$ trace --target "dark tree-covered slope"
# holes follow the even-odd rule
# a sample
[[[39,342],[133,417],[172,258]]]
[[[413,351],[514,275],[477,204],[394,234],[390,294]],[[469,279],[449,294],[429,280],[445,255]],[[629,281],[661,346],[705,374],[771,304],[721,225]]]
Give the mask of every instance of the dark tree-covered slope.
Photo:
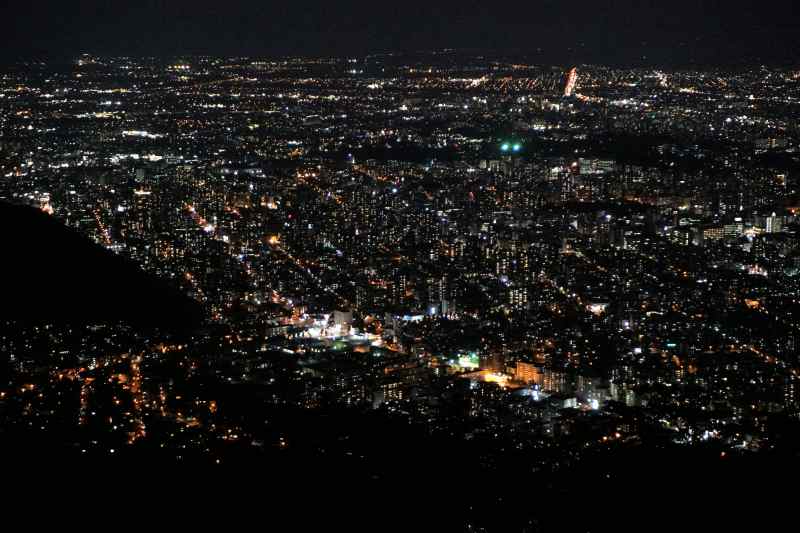
[[[0,202],[0,302],[0,321],[12,321],[32,324],[45,323],[66,324],[125,323],[137,328],[184,332],[198,326],[203,316],[200,306],[168,283],[144,272],[134,263],[99,246],[47,214],[33,208]]]

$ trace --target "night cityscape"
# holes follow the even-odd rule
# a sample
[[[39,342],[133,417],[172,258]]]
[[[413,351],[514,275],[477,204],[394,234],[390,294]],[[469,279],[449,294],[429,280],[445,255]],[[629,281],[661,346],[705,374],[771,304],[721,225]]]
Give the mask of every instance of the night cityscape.
[[[642,506],[656,523],[667,513],[684,528],[738,523],[740,517],[716,509],[695,523],[690,514],[717,496],[776,491],[795,482],[800,458],[800,61],[800,26],[790,3],[778,2],[750,36],[749,11],[719,20],[730,29],[695,39],[725,2],[698,2],[675,8],[675,21],[647,26],[656,4],[640,3],[629,21],[608,22],[631,8],[625,1],[574,15],[584,34],[560,32],[571,9],[543,1],[550,17],[503,33],[507,18],[488,21],[479,36],[411,31],[421,7],[370,28],[379,46],[356,42],[364,35],[318,5],[300,39],[258,46],[254,22],[220,19],[220,41],[214,42],[216,10],[245,14],[254,2],[232,2],[187,23],[141,22],[149,14],[98,11],[65,33],[37,40],[28,6],[14,6],[8,15],[19,20],[0,67],[0,215],[4,269],[0,315],[0,447],[5,465],[53,471],[188,471],[208,479],[247,473],[273,491],[297,483],[312,501],[318,485],[360,486],[370,498],[342,504],[431,517],[440,531],[648,531],[610,508]],[[354,19],[394,15],[376,6],[362,16],[346,5]],[[466,29],[481,26],[463,10],[452,17]],[[774,504],[764,515],[790,518],[793,509]],[[601,33],[615,29],[621,33],[618,54]],[[50,32],[63,12],[40,22]],[[106,16],[130,18],[98,29]],[[177,7],[144,1],[150,11]],[[387,531],[396,518],[371,527]]]

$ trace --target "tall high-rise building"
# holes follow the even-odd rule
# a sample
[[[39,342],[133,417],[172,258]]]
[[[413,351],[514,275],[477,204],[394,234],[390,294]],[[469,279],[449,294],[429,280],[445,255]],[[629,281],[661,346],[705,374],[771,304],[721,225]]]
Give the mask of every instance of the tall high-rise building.
[[[773,211],[772,216],[766,217],[766,233],[777,233],[781,232],[782,228],[782,218],[778,216]]]

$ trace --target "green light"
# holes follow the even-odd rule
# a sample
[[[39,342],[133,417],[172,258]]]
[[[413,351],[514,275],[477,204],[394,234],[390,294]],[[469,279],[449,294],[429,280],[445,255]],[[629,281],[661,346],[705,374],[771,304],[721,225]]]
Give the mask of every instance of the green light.
[[[461,355],[458,359],[458,366],[464,369],[475,370],[480,367],[480,362],[479,357],[475,354],[469,354],[465,355]]]
[[[510,146],[508,143],[503,143],[501,146],[501,151],[503,151],[505,152],[509,150]]]
[[[513,145],[513,151],[516,152],[520,151],[521,147],[521,144],[517,143]]]

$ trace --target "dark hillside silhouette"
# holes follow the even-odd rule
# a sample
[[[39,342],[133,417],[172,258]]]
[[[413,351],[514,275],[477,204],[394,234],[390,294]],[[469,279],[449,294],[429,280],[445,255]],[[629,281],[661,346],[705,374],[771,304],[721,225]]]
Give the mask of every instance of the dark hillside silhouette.
[[[202,318],[201,306],[168,283],[144,272],[131,261],[99,246],[47,214],[30,207],[0,203],[0,248],[2,252],[0,320],[32,324],[47,323],[62,324],[125,323],[138,328],[162,330],[172,332],[185,332],[199,325]]]

